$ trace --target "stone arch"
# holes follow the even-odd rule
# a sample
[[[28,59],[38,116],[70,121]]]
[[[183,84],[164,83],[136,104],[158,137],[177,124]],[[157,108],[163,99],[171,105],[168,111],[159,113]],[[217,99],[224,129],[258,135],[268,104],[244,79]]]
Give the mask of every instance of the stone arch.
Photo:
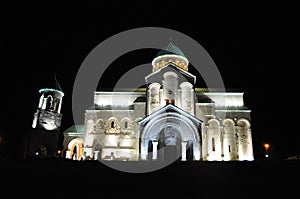
[[[216,119],[212,119],[207,122],[207,123],[209,127],[219,127],[220,126],[220,122]]]
[[[182,89],[183,88],[191,88],[192,90],[193,86],[190,82],[183,82],[178,86]]]
[[[108,128],[115,128],[115,127],[119,125],[118,123],[118,119],[115,117],[111,117],[107,120],[106,124]],[[113,127],[112,126],[113,124]]]
[[[251,126],[250,122],[248,122],[250,121],[244,118],[242,118],[237,121],[237,125],[240,127],[250,128]]]
[[[233,120],[229,118],[225,119],[224,119],[222,123],[224,127],[228,126],[232,127],[230,126],[235,126],[235,124]]]
[[[120,121],[120,125],[122,129],[130,129],[131,123],[131,122],[130,118],[126,117],[125,117]]]
[[[186,132],[184,132],[187,139],[190,135],[192,137],[197,141],[201,140],[200,139],[199,135],[196,133],[190,133],[193,132],[197,132],[197,128],[188,120],[182,121],[177,117],[176,113],[167,113],[161,115],[166,115],[167,118],[163,118],[155,119],[155,121],[153,121],[149,122],[143,131],[141,139],[142,138],[143,139],[152,138],[156,136],[161,130],[167,126],[170,126],[175,128],[178,129],[182,128],[182,125],[184,125],[185,130],[190,130]],[[173,120],[177,122],[179,122],[179,124],[178,124],[174,122],[166,122],[166,120]],[[159,131],[154,131],[156,129]]]
[[[106,122],[106,129],[105,129],[107,134],[116,134],[120,133],[120,127],[118,119],[115,117],[110,117]]]
[[[83,139],[81,138],[74,138],[76,139],[72,139],[68,144],[66,156],[66,158],[76,160],[81,160],[83,148]]]
[[[161,84],[156,82],[152,83],[148,86],[149,91],[150,90],[153,88],[160,88],[161,86]]]
[[[216,119],[212,119],[208,121],[207,136],[207,144],[208,160],[218,160],[218,161],[222,159],[222,154],[221,139],[221,135],[220,122]]]
[[[181,89],[180,96],[181,108],[186,111],[193,115],[194,115],[194,94],[193,85],[191,83],[187,82],[183,82],[179,85],[180,91]]]
[[[148,86],[148,114],[150,114],[160,108],[160,92],[161,84],[154,82]]]
[[[165,79],[170,76],[174,77],[174,78],[178,79],[178,76],[175,72],[169,71],[163,74],[163,78]]]
[[[50,110],[52,107],[53,101],[53,97],[50,95],[49,94],[46,98],[46,110]]]
[[[238,152],[239,160],[253,160],[253,148],[252,143],[251,126],[249,120],[245,119],[246,118],[242,118],[237,121],[237,126],[238,144]]]
[[[222,133],[223,139],[223,149],[222,154],[223,152],[223,160],[227,161],[230,160],[237,160],[237,155],[238,157],[237,150],[235,127],[235,124],[233,120],[229,118],[228,118],[224,120],[223,121],[223,135]]]
[[[102,129],[104,129],[104,120],[102,119],[98,119],[96,122],[95,126],[94,127],[95,131],[98,132]]]
[[[59,105],[60,103],[60,99],[59,98],[55,98],[53,101],[51,108],[51,110],[58,112]]]
[[[141,136],[141,159],[147,159],[148,150],[149,146],[149,142],[153,140],[157,140],[159,136],[163,129],[170,127],[176,129],[179,134],[180,138],[182,142],[186,142],[191,141],[193,144],[194,155],[194,159],[199,160],[200,158],[200,150],[201,140],[200,136],[198,132],[198,126],[193,123],[189,118],[184,117],[178,113],[171,112],[167,112],[160,115],[156,118],[150,121],[146,125],[142,131]]]

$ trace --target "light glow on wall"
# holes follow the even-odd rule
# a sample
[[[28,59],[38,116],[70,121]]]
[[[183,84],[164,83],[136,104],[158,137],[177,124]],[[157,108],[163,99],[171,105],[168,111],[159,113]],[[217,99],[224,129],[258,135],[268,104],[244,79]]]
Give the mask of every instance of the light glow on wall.
[[[127,106],[133,104],[135,99],[137,98],[144,95],[146,93],[134,92],[95,92],[94,101],[95,105],[101,106],[105,106],[109,105],[114,106]]]
[[[215,102],[215,106],[244,106],[243,95],[243,93],[215,93],[209,92],[207,93],[203,93],[206,95],[210,98]]]

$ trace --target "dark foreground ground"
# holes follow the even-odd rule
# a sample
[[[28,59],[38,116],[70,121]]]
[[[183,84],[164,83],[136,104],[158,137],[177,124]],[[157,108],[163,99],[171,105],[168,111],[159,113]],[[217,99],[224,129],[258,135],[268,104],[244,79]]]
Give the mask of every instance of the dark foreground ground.
[[[144,173],[130,173],[117,170],[112,168],[97,161],[77,161],[62,159],[38,159],[36,160],[10,161],[1,161],[0,166],[1,172],[0,176],[1,186],[1,192],[9,197],[0,197],[1,198],[13,198],[17,196],[37,198],[51,197],[60,198],[59,196],[65,197],[87,198],[85,197],[110,198],[114,198],[118,197],[127,198],[159,198],[163,197],[170,198],[172,197],[197,198],[269,198],[275,196],[286,197],[291,196],[299,198],[300,192],[300,160],[268,161],[264,160],[249,162],[177,162],[162,169]],[[139,167],[144,166],[141,164],[122,162],[125,168],[127,165]]]

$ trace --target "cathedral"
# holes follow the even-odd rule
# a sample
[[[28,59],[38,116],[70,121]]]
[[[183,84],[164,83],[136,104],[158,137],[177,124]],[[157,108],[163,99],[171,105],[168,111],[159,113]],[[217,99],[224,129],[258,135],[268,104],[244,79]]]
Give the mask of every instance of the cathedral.
[[[152,62],[152,72],[145,77],[145,87],[136,89],[100,90],[94,92],[94,106],[86,109],[84,124],[72,126],[63,132],[63,157],[75,160],[132,161],[162,161],[166,160],[189,161],[250,161],[254,160],[251,126],[250,110],[244,105],[243,92],[201,88],[196,87],[196,77],[189,72],[189,61],[181,50],[170,42],[167,48],[159,52]]]

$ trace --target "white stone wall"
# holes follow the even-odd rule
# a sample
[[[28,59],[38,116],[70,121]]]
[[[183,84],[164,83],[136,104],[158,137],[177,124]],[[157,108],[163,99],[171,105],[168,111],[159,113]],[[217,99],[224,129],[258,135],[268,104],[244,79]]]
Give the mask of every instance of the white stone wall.
[[[206,92],[208,93],[203,93],[215,102],[215,106],[244,106],[243,95],[243,93],[239,92]]]
[[[246,119],[243,118],[237,121],[227,118],[220,123],[217,119],[212,119],[208,121],[206,125],[203,126],[202,131],[202,150],[203,160],[214,161],[219,161],[246,160],[250,161],[254,159],[253,153],[252,136],[250,126],[250,122]],[[215,147],[212,146],[214,142]]]
[[[87,121],[86,119],[85,128],[84,142],[84,146],[88,147],[92,147],[93,142],[94,142],[95,137],[93,136],[94,130],[94,120],[90,119],[88,119]]]
[[[93,159],[100,158],[106,159],[113,152],[115,159],[138,160],[139,148],[138,142],[139,136],[139,128],[138,121],[142,119],[145,115],[145,102],[140,102],[134,104],[135,110],[87,110],[85,117],[85,132],[84,147],[88,156]],[[95,149],[95,145],[98,145],[98,150]],[[96,154],[97,152],[99,156]]]
[[[94,104],[100,106],[112,105],[127,106],[134,103],[134,100],[139,97],[145,95],[145,93],[143,92],[95,92],[94,95]]]

